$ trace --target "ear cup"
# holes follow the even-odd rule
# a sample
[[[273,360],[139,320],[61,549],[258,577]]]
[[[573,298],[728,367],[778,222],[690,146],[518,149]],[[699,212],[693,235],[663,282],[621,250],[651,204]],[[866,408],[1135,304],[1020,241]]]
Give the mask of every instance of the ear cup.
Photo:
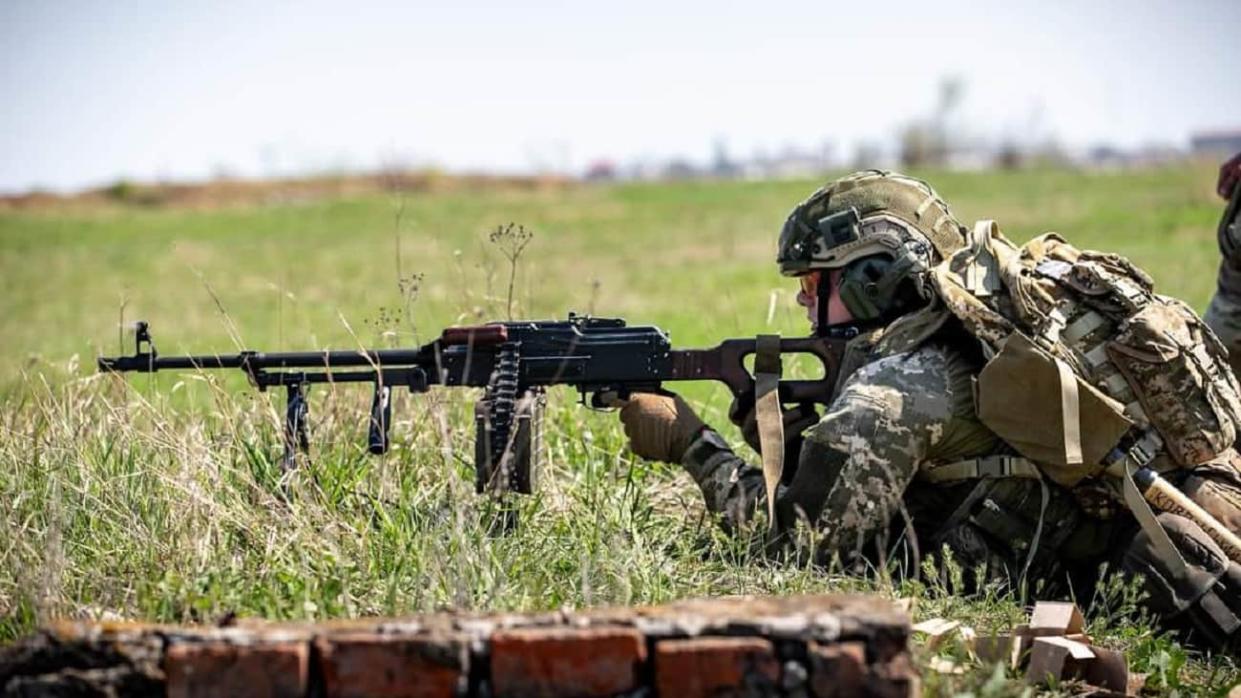
[[[841,274],[838,292],[842,302],[856,320],[865,322],[880,319],[900,310],[905,305],[903,295],[899,293],[901,282],[906,279],[913,266],[912,261],[907,259],[895,260],[882,254],[860,259],[848,265]]]

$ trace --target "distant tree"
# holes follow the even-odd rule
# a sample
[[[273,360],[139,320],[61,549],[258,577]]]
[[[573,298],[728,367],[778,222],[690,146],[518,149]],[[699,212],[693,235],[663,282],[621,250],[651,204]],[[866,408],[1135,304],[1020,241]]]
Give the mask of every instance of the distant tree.
[[[960,77],[949,76],[940,80],[935,106],[929,115],[913,121],[902,128],[899,135],[900,157],[902,164],[907,167],[940,166],[945,165],[956,141],[954,120],[965,93],[964,81]]]

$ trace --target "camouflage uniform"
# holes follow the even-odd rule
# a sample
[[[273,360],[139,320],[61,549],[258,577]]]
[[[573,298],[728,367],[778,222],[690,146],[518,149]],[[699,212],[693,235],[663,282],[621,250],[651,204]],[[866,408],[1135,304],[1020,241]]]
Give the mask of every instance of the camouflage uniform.
[[[777,492],[777,521],[780,532],[792,532],[800,520],[811,524],[818,534],[815,556],[821,563],[838,554],[844,561],[861,561],[876,551],[867,545],[891,528],[911,530],[926,554],[945,544],[969,571],[983,565],[987,577],[1017,580],[1029,560],[1038,577],[1061,578],[1077,564],[1093,566],[1116,536],[1110,521],[1087,520],[1071,493],[1050,484],[1045,506],[1040,482],[1027,480],[992,480],[947,486],[918,482],[918,474],[929,466],[1004,452],[1004,445],[976,419],[971,382],[982,364],[952,336],[937,336],[911,350],[892,352],[870,346],[874,338],[856,339],[846,359],[857,367],[842,378],[837,396],[820,421],[804,435],[797,468]],[[703,492],[709,510],[721,514],[725,528],[740,529],[764,506],[763,472],[734,453],[717,433],[707,428],[692,444],[681,461]],[[1040,519],[1047,522],[1037,542],[1032,538]]]

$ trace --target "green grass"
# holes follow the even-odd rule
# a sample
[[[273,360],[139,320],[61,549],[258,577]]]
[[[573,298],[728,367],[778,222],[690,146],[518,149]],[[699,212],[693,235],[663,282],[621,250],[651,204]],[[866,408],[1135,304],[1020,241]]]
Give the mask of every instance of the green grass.
[[[704,514],[696,487],[674,468],[635,461],[625,450],[614,416],[580,408],[571,393],[555,391],[548,411],[546,464],[536,496],[521,500],[522,526],[512,536],[488,536],[489,503],[473,494],[471,396],[462,391],[397,396],[394,451],[379,459],[364,454],[365,389],[318,389],[312,393],[312,466],[295,474],[287,500],[278,485],[280,398],[249,391],[240,376],[133,376],[127,381],[92,374],[94,356],[120,352],[120,320],[147,319],[164,354],[237,348],[279,349],[402,345],[429,340],[443,325],[503,318],[507,304],[507,263],[486,237],[496,225],[515,220],[536,234],[519,265],[514,304],[522,317],[563,317],[570,309],[664,326],[682,347],[762,332],[805,333],[803,318],[772,261],[775,236],[788,209],[818,184],[802,182],[643,184],[541,191],[419,194],[196,211],[118,206],[0,213],[0,426],[0,639],[10,639],[55,616],[120,617],[172,622],[209,621],[228,612],[278,619],[414,613],[445,607],[529,610],[604,604],[653,603],[694,595],[870,590],[893,596],[918,596],[917,617],[951,614],[987,631],[1022,617],[1020,602],[1000,589],[962,598],[950,582],[929,584],[862,581],[754,559],[745,542],[722,538]],[[1215,282],[1213,171],[1205,167],[1118,174],[1047,172],[928,175],[963,221],[994,217],[1015,240],[1056,229],[1080,246],[1121,252],[1153,273],[1160,289],[1203,309]],[[1231,659],[1194,655],[1155,631],[1132,610],[1133,592],[1110,588],[1092,613],[1092,628],[1101,642],[1129,650],[1132,664],[1167,688],[1218,694],[1241,676]],[[1011,678],[978,666],[962,677],[927,677],[934,689],[996,695],[1016,690]],[[736,438],[726,419],[727,394],[718,386],[685,387],[705,418]],[[415,294],[397,282],[421,274]]]

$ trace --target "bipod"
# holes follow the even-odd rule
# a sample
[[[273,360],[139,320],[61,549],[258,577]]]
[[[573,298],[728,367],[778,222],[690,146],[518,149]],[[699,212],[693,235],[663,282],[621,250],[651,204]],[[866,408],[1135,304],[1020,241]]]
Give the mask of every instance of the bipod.
[[[309,447],[308,430],[307,425],[309,408],[305,393],[306,384],[298,382],[286,383],[287,399],[284,432],[284,451],[281,461],[282,482],[287,486],[287,479],[291,472],[297,468],[298,463],[297,454],[299,450],[308,460]]]

